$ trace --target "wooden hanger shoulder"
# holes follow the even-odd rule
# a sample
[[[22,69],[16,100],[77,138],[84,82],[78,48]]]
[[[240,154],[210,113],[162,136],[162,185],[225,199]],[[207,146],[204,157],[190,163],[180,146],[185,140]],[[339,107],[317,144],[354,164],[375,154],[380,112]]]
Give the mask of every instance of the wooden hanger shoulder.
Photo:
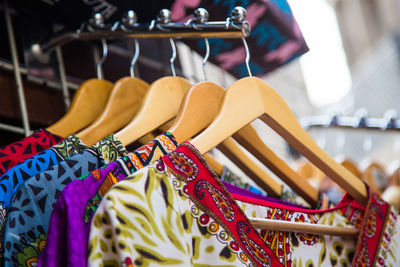
[[[79,131],[94,121],[99,115],[103,109],[106,102],[111,91],[112,83],[108,81],[96,79],[91,79],[84,82],[80,87],[75,94],[69,110],[62,118],[52,125],[47,128],[48,131],[60,136],[65,137]]]
[[[364,162],[363,166],[365,166],[365,167],[362,173],[362,179],[367,182],[376,193],[381,194],[382,194],[389,182],[389,178],[383,165],[380,163],[376,161],[371,161],[368,163]]]
[[[161,125],[175,117],[179,109],[181,103],[184,96],[191,86],[189,82],[183,78],[179,77],[163,77],[152,83],[149,88],[145,96],[141,106],[135,118],[124,128],[116,134],[117,137],[125,146],[136,140],[147,133],[155,129]]]
[[[173,134],[178,142],[181,143],[196,135],[201,130],[208,126],[212,122],[219,110],[225,91],[223,87],[211,82],[203,82],[193,86],[186,95],[173,126],[168,131]],[[222,152],[248,175],[252,179],[257,182],[260,187],[274,195],[280,196],[281,192],[281,185],[272,178],[244,153],[234,141],[229,138],[220,146]],[[220,167],[209,157],[210,163],[211,167]]]
[[[218,111],[222,99],[225,92],[223,88],[216,84],[211,82],[202,82],[191,87],[184,99],[177,116],[173,124],[169,130],[169,132],[173,134],[179,144],[184,142],[196,135],[199,132],[210,124],[213,120]]]
[[[205,153],[238,130],[258,117],[278,133],[296,149],[312,162],[346,191],[362,204],[367,204],[367,191],[365,185],[361,181],[332,158],[316,144],[308,134],[301,126],[292,112],[285,102],[276,91],[260,79],[252,77],[247,77],[236,82],[227,90],[219,113],[217,117],[210,126],[191,142],[201,153]]]
[[[114,85],[105,107],[100,116],[88,127],[77,134],[78,137],[83,140],[86,144],[91,145],[100,139],[126,126],[132,119],[138,111],[144,97],[146,91],[149,86],[149,84],[137,78],[126,77],[117,81]]]
[[[360,179],[362,179],[362,174],[359,168],[356,163],[352,160],[346,157],[342,156],[336,158],[337,161],[348,170],[354,174],[354,175]]]

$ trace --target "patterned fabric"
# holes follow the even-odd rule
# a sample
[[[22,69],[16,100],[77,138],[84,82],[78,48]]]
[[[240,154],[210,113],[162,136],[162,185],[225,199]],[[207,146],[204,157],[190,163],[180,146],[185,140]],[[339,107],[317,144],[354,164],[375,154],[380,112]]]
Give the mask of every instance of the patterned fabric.
[[[253,185],[249,183],[244,179],[231,171],[230,169],[225,166],[222,174],[220,179],[223,181],[228,182],[228,183],[247,190],[254,193],[264,196],[268,195],[267,194],[267,193],[256,185]],[[299,204],[305,202],[300,200],[300,197],[295,194],[290,188],[286,186],[282,186],[282,195],[280,196],[280,200]]]
[[[100,203],[101,199],[114,184],[147,165],[176,149],[177,145],[175,138],[168,132],[157,137],[152,141],[133,152],[109,164],[104,168],[93,171],[86,180],[79,180],[71,182],[64,190],[59,197],[52,213],[48,230],[47,240],[45,249],[42,251],[38,266],[60,266],[64,265],[73,266],[86,266],[87,256],[87,245],[89,236],[91,220]]]
[[[2,210],[7,209],[12,196],[21,184],[29,178],[70,157],[83,151],[87,146],[83,144],[81,140],[74,136],[70,136],[51,148],[44,151],[38,154],[18,165],[8,170],[4,175],[0,177],[0,206]]]
[[[247,9],[247,19],[250,23],[252,28],[250,36],[246,38],[251,53],[250,62],[250,66],[253,75],[262,76],[281,66],[308,51],[308,49],[299,27],[294,18],[287,0],[273,0],[269,1],[261,0],[226,1],[216,0],[175,0],[171,9],[173,21],[185,22],[192,17],[193,12],[198,6],[207,9],[210,13],[210,20],[220,20],[224,21],[230,14],[234,7],[239,5]],[[225,39],[215,38],[209,40],[210,44],[211,52],[209,60],[218,66],[224,69],[237,78],[249,76],[245,64],[245,49],[240,39]],[[183,42],[187,44],[201,55],[205,55],[205,45],[204,40],[194,40],[184,39]]]
[[[115,137],[111,135],[103,139],[90,148],[85,149],[84,151],[65,160],[28,180],[21,185],[13,197],[10,204],[4,238],[5,250],[4,256],[5,266],[10,266],[16,263],[20,265],[32,265],[36,262],[45,243],[45,239],[51,213],[59,195],[68,183],[84,175],[88,176],[90,172],[128,153]]]
[[[229,194],[197,150],[189,144],[183,144],[174,151],[155,163],[137,172],[131,177],[113,187],[105,196],[93,218],[89,244],[89,266],[156,266],[160,265],[181,266],[348,266],[371,266],[378,264],[388,266],[396,266],[396,261],[400,256],[399,242],[400,238],[397,210],[378,198],[373,192],[369,192],[369,201],[366,207],[360,205],[348,195],[334,208],[326,210],[310,210],[252,198],[236,194]],[[301,223],[361,228],[358,238],[282,232],[256,229],[250,224],[248,217],[264,218]]]
[[[33,176],[66,159],[82,151],[87,147],[82,143],[80,139],[74,136],[70,136],[51,148],[43,151],[20,164],[15,166],[7,171],[0,179],[0,264],[2,261],[4,248],[3,243],[4,228],[6,223],[7,214],[7,210],[12,197],[22,183]]]
[[[29,136],[24,138],[21,140],[0,148],[0,176],[4,174],[7,170],[16,165],[46,149],[62,141],[63,138],[52,134],[44,129],[40,129]]]

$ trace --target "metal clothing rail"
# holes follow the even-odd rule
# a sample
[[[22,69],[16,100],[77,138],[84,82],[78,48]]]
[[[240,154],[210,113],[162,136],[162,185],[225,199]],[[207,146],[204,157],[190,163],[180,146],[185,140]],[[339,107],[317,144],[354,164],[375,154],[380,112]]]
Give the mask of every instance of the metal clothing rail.
[[[301,125],[306,129],[321,127],[345,128],[350,129],[355,129],[378,130],[384,131],[395,130],[400,130],[400,119],[397,119],[397,114],[392,110],[388,110],[382,118],[378,118],[368,117],[367,115],[357,116],[337,116],[339,115],[329,116],[324,115],[318,116],[314,116],[302,118],[300,120]]]
[[[194,18],[185,23],[181,23],[171,22],[171,12],[165,9],[161,10],[157,18],[149,23],[136,23],[136,14],[132,11],[127,12],[126,16],[116,23],[109,25],[105,25],[103,19],[100,14],[96,14],[89,22],[83,23],[80,29],[74,32],[65,33],[50,39],[48,42],[35,44],[31,46],[31,55],[40,60],[48,57],[49,52],[56,51],[58,61],[60,78],[60,84],[55,84],[47,80],[46,84],[62,89],[66,108],[70,105],[68,88],[72,88],[77,89],[77,85],[67,81],[65,70],[62,60],[61,46],[74,40],[89,40],[149,38],[178,38],[242,38],[244,43],[244,38],[250,35],[251,28],[249,23],[245,21],[246,15],[246,10],[240,7],[236,7],[232,12],[230,17],[225,21],[220,21],[208,22],[208,13],[205,9],[199,8],[194,13]],[[23,127],[0,123],[0,129],[27,135],[31,134],[23,87],[22,74],[28,74],[28,71],[23,67],[19,63],[12,22],[11,14],[15,14],[15,10],[9,8],[6,0],[4,0],[0,8],[4,10],[5,17],[13,65],[6,62],[0,62],[0,67],[13,70],[16,80]],[[154,62],[141,57],[138,61],[144,61],[145,65],[154,65],[160,62]],[[30,77],[31,81],[40,83],[44,82],[42,78]]]
[[[9,131],[19,133],[24,133],[26,137],[31,133],[27,111],[22,79],[17,51],[16,43],[15,38],[13,27],[12,20],[8,6],[6,1],[4,1],[4,13],[6,24],[12,59],[13,62],[14,74],[17,85],[17,89],[20,107],[22,120],[23,128],[11,125],[5,124],[0,124],[0,129],[8,130]]]
[[[43,43],[33,44],[31,48],[33,55],[39,59],[57,47],[75,40],[98,40],[105,39],[110,40],[123,39],[160,38],[239,38],[248,37],[251,31],[251,27],[248,21],[245,21],[246,13],[245,9],[237,7],[232,12],[232,16],[225,21],[214,21],[208,22],[208,13],[204,10],[205,13],[195,14],[195,19],[185,23],[171,22],[171,16],[170,11],[165,9],[161,10],[157,19],[149,23],[136,23],[136,15],[133,11],[129,11],[126,16],[119,21],[113,24],[105,25],[103,19],[100,14],[95,14],[94,18],[87,23],[82,24],[81,28],[77,31],[64,33]]]

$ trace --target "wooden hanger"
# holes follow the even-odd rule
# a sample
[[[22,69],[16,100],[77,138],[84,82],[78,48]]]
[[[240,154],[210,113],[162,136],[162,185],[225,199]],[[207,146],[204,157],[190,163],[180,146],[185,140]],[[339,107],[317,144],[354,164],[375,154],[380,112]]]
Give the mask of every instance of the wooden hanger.
[[[268,147],[261,139],[255,130],[251,125],[246,125],[234,134],[233,138],[237,141],[266,166],[295,192],[311,205],[312,207],[316,205],[319,199],[319,194],[318,190],[310,185],[307,180],[302,177],[291,168]]]
[[[390,165],[387,172],[388,173],[390,174],[389,179],[388,186],[400,186],[400,162],[398,161],[395,162]]]
[[[271,219],[262,219],[249,217],[250,221],[255,228],[262,229],[266,229],[271,231],[290,232],[301,233],[305,233],[319,235],[327,235],[349,237],[356,237],[359,233],[359,229],[352,227],[337,227],[325,225],[317,225],[315,224],[284,221],[279,221]]]
[[[193,86],[186,95],[174,123],[168,131],[175,136],[178,143],[182,143],[194,136],[212,122],[218,112],[225,90],[220,86],[211,82],[202,82]],[[228,138],[218,148],[222,152],[263,189],[271,195],[276,196],[280,196],[282,192],[282,185],[275,180],[246,155],[232,139]],[[213,169],[214,162],[210,161],[209,163]]]
[[[351,172],[357,177],[360,179],[362,179],[362,174],[356,163],[352,160],[346,157],[337,158],[337,160],[341,165]]]
[[[189,82],[183,78],[179,77],[173,77],[164,77],[157,80],[150,85],[144,98],[141,106],[134,119],[124,128],[117,133],[116,137],[121,141],[124,146],[126,146],[170,120],[174,118],[178,112],[181,103],[185,94],[191,86]]]
[[[399,209],[400,207],[400,186],[398,185],[392,185],[387,187],[381,196],[383,200]]]
[[[208,153],[207,152],[204,156],[204,158],[211,167],[213,171],[217,174],[218,177],[221,177],[223,173],[225,166],[220,163],[212,156]]]
[[[236,165],[247,175],[252,178],[252,180],[266,192],[267,192],[269,196],[278,197],[282,196],[282,185],[274,179],[245,154],[235,142],[231,137],[226,139],[216,147],[227,156]]]
[[[104,108],[106,102],[111,91],[112,83],[108,81],[99,79],[89,79],[81,84],[74,96],[71,106],[66,114],[62,118],[46,129],[47,130],[52,133],[60,136],[65,137],[77,132],[92,123],[99,115]]]
[[[361,165],[366,166],[363,170],[362,175],[362,179],[367,182],[376,193],[381,194],[382,194],[384,190],[387,186],[389,181],[389,177],[386,173],[385,169],[382,164],[376,161],[372,161],[369,163],[364,163]]]
[[[312,162],[320,169],[343,188],[347,192],[360,203],[364,205],[367,203],[367,191],[363,182],[329,156],[326,152],[322,150],[301,126],[292,112],[285,102],[274,89],[259,78],[251,77],[247,77],[236,82],[226,91],[222,106],[217,117],[209,127],[190,142],[203,154],[211,149],[233,134],[245,125],[259,117],[286,140],[290,144]]]
[[[84,141],[84,143],[90,146],[102,138],[126,126],[133,118],[139,109],[146,91],[149,86],[149,84],[137,78],[130,77],[126,77],[118,80],[114,85],[112,89],[106,105],[100,116],[88,127],[77,134],[78,137]]]

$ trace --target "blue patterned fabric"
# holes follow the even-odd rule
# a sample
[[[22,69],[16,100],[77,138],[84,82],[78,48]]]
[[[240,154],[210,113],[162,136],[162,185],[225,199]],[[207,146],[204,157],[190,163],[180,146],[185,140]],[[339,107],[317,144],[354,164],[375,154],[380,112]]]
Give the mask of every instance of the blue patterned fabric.
[[[11,198],[21,184],[29,178],[70,157],[84,150],[87,146],[83,144],[81,140],[73,135],[65,139],[58,144],[49,149],[45,150],[31,158],[26,160],[22,163],[13,167],[0,177],[0,209],[2,216],[0,219],[0,231],[4,225],[4,221]]]
[[[104,139],[92,147],[57,164],[29,179],[21,185],[11,200],[8,212],[4,238],[4,260],[5,266],[12,266],[16,263],[25,266],[31,259],[30,254],[41,255],[34,250],[40,251],[43,247],[46,241],[44,234],[48,227],[49,221],[53,207],[65,186],[74,180],[85,177],[92,171],[99,168],[108,163],[115,160],[119,157],[124,156],[127,152],[120,142],[114,139],[115,137],[112,136]]]

